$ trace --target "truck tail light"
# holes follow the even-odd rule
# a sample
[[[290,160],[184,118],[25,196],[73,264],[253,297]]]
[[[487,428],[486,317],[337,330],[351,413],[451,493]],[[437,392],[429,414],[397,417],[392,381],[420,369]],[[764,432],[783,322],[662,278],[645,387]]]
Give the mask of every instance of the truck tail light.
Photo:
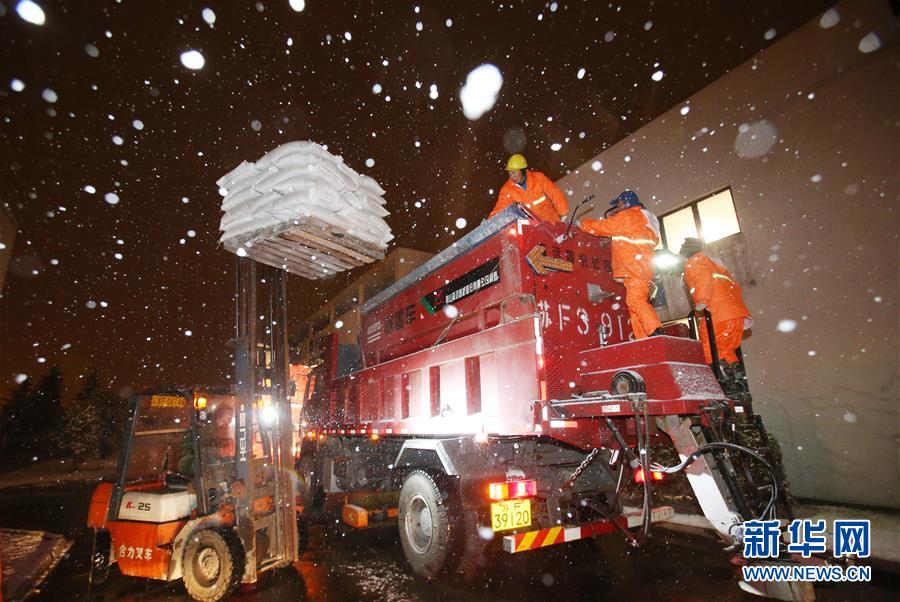
[[[515,480],[517,481],[494,482],[489,484],[489,499],[497,501],[511,499],[516,499],[530,497],[534,497],[537,493],[537,482],[534,480]]]
[[[634,473],[634,479],[635,483],[644,483],[645,479],[645,475],[643,467],[639,467]],[[664,473],[657,471],[650,471],[652,481],[662,481],[664,478]]]

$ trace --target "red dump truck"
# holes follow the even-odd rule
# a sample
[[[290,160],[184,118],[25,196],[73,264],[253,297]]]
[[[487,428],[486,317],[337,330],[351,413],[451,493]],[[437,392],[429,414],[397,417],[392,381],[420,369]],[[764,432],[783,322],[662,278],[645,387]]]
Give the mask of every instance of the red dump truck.
[[[455,572],[471,577],[495,558],[618,531],[638,546],[652,522],[672,518],[672,508],[652,506],[652,483],[663,474],[651,471],[650,444],[667,443],[690,462],[685,473],[710,524],[730,547],[740,542],[741,521],[773,516],[780,493],[772,463],[744,445],[740,435],[763,426],[747,401],[728,400],[703,356],[701,345],[676,324],[663,336],[633,341],[622,286],[612,279],[609,240],[538,220],[514,205],[482,223],[456,243],[364,303],[359,345],[365,368],[332,381],[307,401],[298,464],[304,513],[330,502],[341,507],[344,521],[359,528],[397,519],[402,547],[414,572],[429,579]],[[619,495],[623,478],[644,482],[642,509],[624,514]],[[786,600],[799,595],[775,584],[753,584],[751,588]],[[744,464],[760,463],[766,476],[757,480]]]

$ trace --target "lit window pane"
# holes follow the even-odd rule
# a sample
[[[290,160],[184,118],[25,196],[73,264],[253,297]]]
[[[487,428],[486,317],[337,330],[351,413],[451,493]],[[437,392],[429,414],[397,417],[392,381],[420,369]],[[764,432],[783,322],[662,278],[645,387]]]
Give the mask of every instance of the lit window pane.
[[[726,190],[700,202],[698,208],[703,236],[706,243],[715,241],[740,232],[732,197],[730,190]]]
[[[663,227],[665,231],[667,244],[669,250],[674,253],[678,253],[686,237],[697,237],[697,232],[692,211],[690,206],[663,217]]]

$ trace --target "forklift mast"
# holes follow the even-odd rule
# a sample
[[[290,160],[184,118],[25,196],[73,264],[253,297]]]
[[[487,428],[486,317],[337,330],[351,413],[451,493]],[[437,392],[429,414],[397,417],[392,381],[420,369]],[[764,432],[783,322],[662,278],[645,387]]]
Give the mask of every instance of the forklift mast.
[[[237,260],[235,305],[236,309],[236,333],[234,359],[237,410],[235,417],[235,493],[236,531],[242,542],[246,556],[246,565],[243,582],[255,582],[259,572],[294,562],[297,558],[297,531],[293,474],[292,434],[288,374],[289,359],[286,320],[286,272],[239,256]]]

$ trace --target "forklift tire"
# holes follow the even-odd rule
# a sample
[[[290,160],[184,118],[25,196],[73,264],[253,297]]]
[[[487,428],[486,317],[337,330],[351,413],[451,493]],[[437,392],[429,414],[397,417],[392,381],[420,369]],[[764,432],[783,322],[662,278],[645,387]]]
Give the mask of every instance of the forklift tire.
[[[438,578],[452,569],[454,534],[449,510],[445,502],[446,498],[433,478],[424,471],[415,470],[406,477],[402,486],[399,499],[398,520],[401,543],[406,557],[415,573],[429,580]]]
[[[242,580],[245,564],[245,555],[239,539],[232,531],[222,531],[210,529],[203,529],[191,535],[185,548],[182,563],[185,588],[192,599],[203,602],[217,602],[232,593]]]

